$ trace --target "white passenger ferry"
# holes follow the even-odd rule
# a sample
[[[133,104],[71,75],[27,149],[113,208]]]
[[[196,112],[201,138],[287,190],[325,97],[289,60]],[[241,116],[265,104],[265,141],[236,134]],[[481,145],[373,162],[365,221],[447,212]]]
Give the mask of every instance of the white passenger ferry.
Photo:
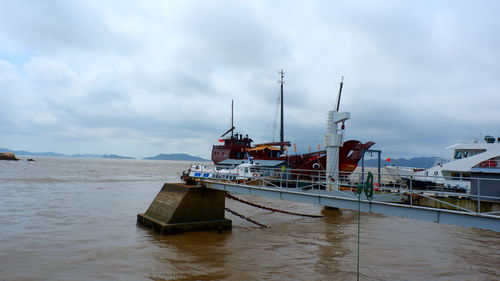
[[[408,180],[411,178],[414,187],[441,186],[450,189],[455,189],[459,191],[469,192],[471,187],[470,177],[472,168],[479,168],[497,172],[500,168],[500,138],[496,139],[490,136],[486,136],[483,143],[476,141],[472,143],[459,143],[446,148],[452,150],[451,160],[446,163],[442,163],[421,171],[401,175],[401,178]]]

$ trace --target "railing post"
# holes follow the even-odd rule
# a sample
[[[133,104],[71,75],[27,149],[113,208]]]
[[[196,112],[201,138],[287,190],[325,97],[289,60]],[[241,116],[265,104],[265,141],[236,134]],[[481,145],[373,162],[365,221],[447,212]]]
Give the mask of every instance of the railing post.
[[[321,172],[322,171],[318,170],[318,190],[322,189],[321,188]]]
[[[364,163],[364,155],[366,151],[364,150],[362,150],[362,154],[361,161],[362,161],[361,165],[362,163],[361,168],[361,181],[363,185],[364,183],[364,174],[365,170]]]
[[[479,214],[481,212],[480,205],[480,180],[481,179],[477,178],[477,213]]]
[[[285,178],[285,187],[288,188],[289,174],[289,170],[287,169],[284,170],[286,171]]]
[[[410,176],[410,206],[414,205],[413,204],[413,187],[412,189],[413,176]]]
[[[381,151],[378,151],[378,170],[377,168],[378,174],[378,182],[381,186],[382,182],[381,184]]]

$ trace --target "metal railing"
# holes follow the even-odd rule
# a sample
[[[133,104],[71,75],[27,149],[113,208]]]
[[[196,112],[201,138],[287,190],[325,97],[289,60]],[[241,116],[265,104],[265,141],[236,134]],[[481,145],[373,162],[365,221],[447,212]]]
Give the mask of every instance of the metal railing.
[[[423,206],[431,208],[455,210],[477,215],[487,215],[500,216],[500,178],[470,177],[455,186],[451,185],[454,181],[448,177],[432,176],[433,181],[429,180],[430,176],[424,176],[408,174],[401,174],[399,179],[388,173],[375,174],[376,181],[374,185],[375,193],[372,201],[387,202],[383,197],[399,195],[407,199],[402,204],[413,206]],[[310,193],[327,194],[333,191],[347,198],[358,198],[355,192],[359,184],[363,184],[369,171],[348,174],[340,172],[340,179],[336,180],[327,177],[325,171],[319,170],[300,170],[280,168],[271,168],[259,167],[252,170],[258,172],[259,177],[245,177],[236,183],[243,185],[263,186],[274,188],[293,190]],[[212,178],[211,181],[226,182],[234,182],[234,180],[219,178]]]

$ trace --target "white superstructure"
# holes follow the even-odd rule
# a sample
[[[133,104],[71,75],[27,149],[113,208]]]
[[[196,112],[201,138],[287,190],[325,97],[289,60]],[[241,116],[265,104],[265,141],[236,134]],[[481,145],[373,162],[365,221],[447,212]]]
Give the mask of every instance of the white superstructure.
[[[327,128],[325,136],[325,144],[327,152],[327,162],[326,175],[328,179],[333,179],[330,184],[333,186],[328,186],[329,189],[338,188],[337,183],[338,185],[339,173],[339,150],[343,143],[343,134],[344,128],[342,124],[339,128],[339,124],[343,123],[350,118],[350,113],[346,112],[330,111],[328,115],[327,124]]]
[[[423,171],[413,173],[413,179],[417,181],[426,181],[442,185],[446,188],[464,189],[470,192],[470,179],[471,169],[480,167],[486,169],[500,169],[500,144],[499,139],[495,140],[493,137],[487,136],[485,142],[461,143],[453,145],[447,148],[452,151],[451,159],[448,163],[439,164]]]

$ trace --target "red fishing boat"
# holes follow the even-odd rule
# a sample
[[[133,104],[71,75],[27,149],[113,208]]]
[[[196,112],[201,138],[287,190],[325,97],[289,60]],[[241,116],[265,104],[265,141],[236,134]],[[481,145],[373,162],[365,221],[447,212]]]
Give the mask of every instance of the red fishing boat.
[[[251,156],[254,160],[281,160],[286,162],[290,168],[306,170],[326,170],[326,150],[321,150],[303,154],[288,154],[287,152],[290,145],[290,141],[284,141],[283,99],[283,82],[284,74],[281,70],[281,78],[280,82],[281,86],[281,93],[280,97],[281,103],[280,141],[260,144],[252,145],[253,140],[246,135],[234,133],[235,128],[233,122],[233,103],[231,113],[231,128],[222,135],[219,140],[222,144],[213,146],[211,160],[216,164],[227,159],[246,159]],[[364,143],[357,140],[349,140],[344,142],[339,151],[339,170],[343,175],[347,175],[353,172],[356,168],[360,159],[362,158],[362,153],[375,144],[371,141]],[[339,103],[343,83],[341,81],[339,93]]]

